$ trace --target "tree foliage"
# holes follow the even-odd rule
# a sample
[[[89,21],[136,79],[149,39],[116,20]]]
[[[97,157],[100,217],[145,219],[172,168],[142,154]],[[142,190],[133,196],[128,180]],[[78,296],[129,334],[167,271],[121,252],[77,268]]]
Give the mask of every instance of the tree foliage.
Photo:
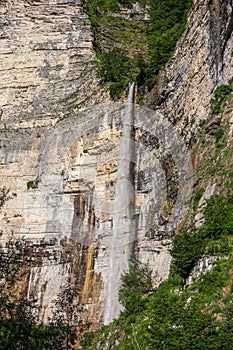
[[[221,85],[216,88],[214,92],[214,96],[211,100],[211,109],[212,113],[220,113],[224,111],[224,106],[225,108],[226,103],[230,96],[233,90],[233,83],[232,83],[228,85]]]
[[[131,312],[134,311],[135,313],[139,311],[141,307],[142,295],[151,291],[152,289],[152,280],[151,276],[152,272],[148,265],[143,264],[133,255],[130,261],[129,271],[123,275],[122,274],[121,281],[121,286],[119,290],[119,301],[124,305],[127,312]]]
[[[95,0],[89,1],[83,0],[84,8],[90,19],[94,35],[93,44],[100,62],[99,74],[103,83],[108,83],[110,88],[110,93],[112,98],[119,98],[127,85],[130,81],[134,81],[138,84],[140,92],[151,87],[151,83],[155,82],[157,74],[169,59],[173,53],[177,42],[185,29],[186,24],[187,14],[192,4],[192,0],[187,1],[181,0],[177,1],[173,0],[123,0],[119,1],[113,0],[109,1],[99,0]],[[132,8],[135,3],[139,3],[144,6],[148,6],[149,19],[139,19],[138,15]],[[127,19],[124,15],[120,16],[121,12],[121,5],[132,10]],[[109,39],[111,45],[106,50],[105,46]]]
[[[105,54],[100,56],[100,67],[98,73],[103,82],[107,82],[111,84],[109,86],[110,90],[110,94],[113,99],[117,97],[119,98],[118,92],[122,90],[127,83],[128,79],[128,68],[130,64],[130,60],[127,56],[125,50],[116,48]]]
[[[233,195],[229,194],[227,196],[219,195],[213,195],[207,202],[203,211],[205,222],[203,226],[197,229],[193,227],[190,227],[182,230],[174,239],[171,254],[173,258],[173,270],[183,278],[186,279],[197,262],[204,254],[210,251],[209,246],[215,246],[215,253],[225,253],[229,250],[227,237],[233,235]]]
[[[200,258],[201,258],[205,250],[205,242],[203,238],[196,229],[190,233],[185,229],[174,238],[173,245],[171,250],[171,254],[173,258],[173,271],[184,279],[188,277],[192,269]]]
[[[207,202],[207,204],[203,211],[205,219],[205,225],[201,229],[204,235],[209,238],[218,238],[224,235],[233,235],[233,194],[228,194],[227,196],[219,195],[213,195]]]
[[[198,229],[189,228],[182,231],[175,239],[172,250],[173,260],[173,274],[165,281],[151,294],[147,297],[142,299],[139,309],[131,303],[129,309],[122,313],[119,319],[87,338],[87,342],[83,342],[83,350],[100,349],[106,349],[106,342],[109,350],[141,349],[146,350],[154,349],[177,350],[227,350],[232,348],[233,334],[233,306],[232,271],[233,261],[232,232],[233,198],[229,193],[227,196],[215,195],[208,200],[204,212],[205,223]],[[212,244],[216,244],[217,248],[214,252],[217,259],[211,271],[207,271],[194,281],[192,285],[184,288],[183,281],[188,275],[199,258],[208,253],[208,247]],[[126,290],[138,283],[138,273],[133,274],[129,272],[126,282]],[[228,242],[228,251],[227,255],[221,250],[222,244],[227,236]]]
[[[150,52],[150,62],[149,66],[148,71],[149,76],[153,77],[164,65],[169,59],[173,53],[177,42],[184,30],[186,25],[187,14],[192,4],[192,1],[180,0],[179,1],[173,0],[168,0],[164,1],[158,0],[150,0],[150,19],[149,26],[148,37]]]

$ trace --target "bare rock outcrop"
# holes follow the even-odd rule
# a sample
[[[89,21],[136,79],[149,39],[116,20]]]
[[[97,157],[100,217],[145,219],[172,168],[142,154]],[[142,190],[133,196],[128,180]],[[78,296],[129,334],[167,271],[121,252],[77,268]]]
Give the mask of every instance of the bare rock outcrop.
[[[95,69],[95,55],[92,44],[92,34],[87,16],[83,11],[80,0],[48,1],[12,1],[8,0],[0,3],[0,44],[1,48],[0,57],[1,76],[0,91],[1,125],[6,127],[10,126],[15,128],[53,125],[55,121],[76,110],[81,106],[90,105],[102,100],[108,95],[102,91],[98,85]]]
[[[68,285],[78,291],[73,300],[78,312],[76,321],[80,329],[95,328],[103,319],[106,295],[113,220],[116,176],[119,159],[119,151],[125,107],[124,103],[110,103],[107,94],[98,84],[95,69],[95,58],[90,25],[79,0],[48,0],[36,1],[8,0],[0,4],[0,56],[1,72],[0,91],[1,142],[0,155],[1,203],[0,222],[3,242],[11,232],[32,242],[40,253],[40,262],[31,269],[28,286],[28,297],[38,296],[38,318],[45,321],[53,315],[55,297]],[[185,211],[189,205],[192,188],[193,165],[190,161],[190,146],[194,142],[200,121],[208,117],[211,98],[215,87],[231,80],[233,71],[231,56],[232,48],[232,5],[230,0],[224,2],[201,0],[196,0],[188,20],[188,27],[173,56],[162,74],[160,87],[156,87],[160,99],[156,110],[135,106],[133,132],[134,158],[130,159],[134,168],[133,196],[134,208],[132,212],[138,229],[129,238],[129,243],[135,246],[141,261],[149,264],[153,271],[154,285],[168,277],[171,259],[169,251],[175,230],[180,224]],[[122,252],[126,249],[120,240],[119,244]],[[150,106],[155,102],[151,93]],[[230,131],[232,136],[232,117]]]
[[[222,84],[229,84],[232,79],[233,73],[232,52],[233,48],[232,31],[233,29],[232,24],[233,10],[231,0],[224,1],[216,0],[211,1],[203,0],[195,0],[192,8],[188,17],[188,21],[187,28],[183,36],[177,45],[174,55],[168,63],[161,75],[158,84],[151,93],[148,98],[148,104],[159,103],[163,114],[167,116],[171,122],[179,131],[189,144],[193,144],[197,133],[200,121],[207,119],[210,111],[210,101],[213,95],[214,88]]]

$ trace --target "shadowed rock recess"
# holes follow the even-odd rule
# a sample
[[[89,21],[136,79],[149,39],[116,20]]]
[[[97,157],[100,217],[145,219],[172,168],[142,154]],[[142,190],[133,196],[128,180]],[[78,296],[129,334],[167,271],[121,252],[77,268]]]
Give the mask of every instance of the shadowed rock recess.
[[[196,0],[189,14],[187,28],[177,46],[173,56],[158,77],[156,86],[146,95],[144,107],[134,104],[129,124],[131,137],[127,145],[132,151],[122,156],[120,145],[124,137],[122,129],[126,115],[127,101],[111,102],[106,88],[100,84],[96,68],[97,59],[93,47],[93,37],[91,26],[79,0],[49,0],[35,1],[8,0],[0,2],[0,128],[0,180],[1,198],[0,225],[2,243],[6,242],[13,233],[14,237],[29,240],[33,250],[31,258],[34,263],[28,274],[26,289],[28,299],[36,299],[35,315],[40,321],[48,322],[56,310],[54,301],[65,287],[75,290],[73,320],[81,332],[96,328],[103,323],[110,275],[111,251],[115,248],[115,296],[119,287],[120,277],[128,268],[128,257],[133,248],[142,263],[148,263],[152,271],[153,283],[155,287],[168,277],[171,260],[170,250],[173,237],[179,227],[183,226],[190,209],[194,184],[197,179],[194,175],[196,169],[203,159],[194,154],[192,147],[199,148],[196,143],[202,120],[210,122],[210,101],[217,86],[231,83],[233,74],[232,48],[232,4],[230,0],[222,2],[216,1]],[[114,205],[123,194],[115,188],[122,157],[128,157],[127,161],[130,165],[130,175],[122,188],[129,191],[128,216],[122,214],[117,240],[113,247],[112,240],[116,210],[124,212],[125,208]],[[217,179],[209,178],[205,182],[207,199],[214,191]],[[228,140],[232,138],[232,110],[227,109],[225,118],[230,126]],[[121,309],[119,303],[114,299],[114,312],[108,322],[118,315]]]

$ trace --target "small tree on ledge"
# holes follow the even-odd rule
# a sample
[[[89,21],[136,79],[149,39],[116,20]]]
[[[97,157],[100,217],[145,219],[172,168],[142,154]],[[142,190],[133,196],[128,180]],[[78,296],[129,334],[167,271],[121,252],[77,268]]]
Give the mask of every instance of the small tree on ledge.
[[[136,313],[140,311],[142,307],[142,296],[152,290],[152,271],[147,264],[143,264],[133,255],[130,260],[129,267],[129,271],[121,276],[121,286],[119,290],[119,299],[120,303],[124,306],[127,313]]]

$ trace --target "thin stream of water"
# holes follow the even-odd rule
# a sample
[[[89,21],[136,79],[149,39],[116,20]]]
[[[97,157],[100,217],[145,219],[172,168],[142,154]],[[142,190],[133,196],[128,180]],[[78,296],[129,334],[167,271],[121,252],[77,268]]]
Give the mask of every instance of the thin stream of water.
[[[117,172],[116,189],[114,208],[113,224],[111,246],[110,245],[109,267],[107,291],[106,303],[104,319],[104,324],[108,324],[119,314],[121,307],[118,301],[118,291],[121,275],[127,267],[131,253],[129,245],[130,240],[128,236],[132,233],[131,220],[131,209],[134,196],[134,187],[132,183],[131,171],[132,153],[133,151],[132,147],[133,143],[131,137],[133,121],[133,106],[134,84],[132,84],[129,89],[128,98],[125,111],[125,117],[123,121],[122,132],[122,137],[120,143],[120,154]]]

